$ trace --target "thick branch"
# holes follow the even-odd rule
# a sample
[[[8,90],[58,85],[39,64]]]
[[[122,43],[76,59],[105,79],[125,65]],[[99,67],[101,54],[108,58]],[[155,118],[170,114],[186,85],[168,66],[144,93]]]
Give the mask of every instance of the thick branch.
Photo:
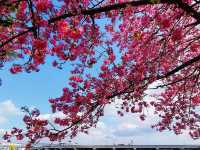
[[[32,22],[34,30],[33,31],[34,37],[37,38],[37,33],[36,29],[37,31],[35,21],[35,17],[34,13],[32,0],[27,0],[27,4],[28,3],[31,14]]]
[[[158,80],[166,78],[174,74],[187,67],[194,63],[198,62],[199,60],[200,62],[200,55],[197,56],[191,59],[180,65],[174,69],[166,73],[165,75],[161,76],[157,76],[156,80]],[[131,88],[129,87],[132,87],[134,82],[133,82],[131,83],[130,83],[128,87],[127,87],[121,91],[117,93],[115,93],[112,95],[107,97],[107,99],[111,99],[117,96],[119,96],[127,93],[134,92],[132,91],[127,91]],[[147,80],[151,79],[150,78],[150,77],[146,78],[145,77],[142,81],[141,79],[141,82]]]
[[[132,6],[136,7],[137,6],[147,5],[149,4],[153,5],[152,1],[150,0],[141,0],[139,1],[134,1],[119,3],[111,5],[109,5],[97,8],[91,9],[85,9],[85,10],[69,12],[53,18],[49,20],[49,23],[53,23],[54,22],[63,19],[67,19],[65,18],[81,15],[95,15],[95,14],[108,12],[113,10],[117,10],[125,8]],[[199,13],[196,11],[190,6],[186,3],[182,2],[182,0],[160,0],[158,4],[175,4],[180,8],[186,12],[186,13],[194,18],[199,22],[200,22],[200,13]]]
[[[178,7],[185,11],[188,15],[194,17],[192,18],[196,19],[197,22],[200,23],[200,13],[193,9],[192,6],[190,6],[186,3],[183,2],[183,0],[168,0],[172,3],[177,4]]]
[[[197,56],[187,61],[174,69],[170,71],[163,76],[158,76],[157,79],[161,79],[166,78],[172,75],[185,68],[189,66],[190,65],[191,65],[196,62],[200,61],[200,55]]]
[[[151,0],[142,0],[138,1],[134,1],[119,3],[111,5],[109,5],[97,8],[91,9],[84,9],[79,12],[80,11],[75,11],[66,13],[59,16],[53,18],[49,20],[49,23],[53,23],[53,22],[63,19],[67,19],[65,18],[81,15],[90,15],[88,16],[94,15],[99,13],[103,13],[108,12],[113,10],[117,10],[132,6],[140,6],[149,4],[153,4],[149,1]]]

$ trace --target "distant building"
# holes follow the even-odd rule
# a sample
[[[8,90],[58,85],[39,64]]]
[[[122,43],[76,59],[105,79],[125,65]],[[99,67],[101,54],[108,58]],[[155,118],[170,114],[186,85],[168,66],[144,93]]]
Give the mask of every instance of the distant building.
[[[124,144],[116,145],[92,145],[94,146],[88,145],[70,145],[60,144],[58,145],[36,145],[31,148],[31,150],[200,150],[200,145],[122,145]],[[9,145],[0,145],[0,150],[7,150],[9,149]],[[20,145],[15,145],[15,150],[24,150],[24,147]]]

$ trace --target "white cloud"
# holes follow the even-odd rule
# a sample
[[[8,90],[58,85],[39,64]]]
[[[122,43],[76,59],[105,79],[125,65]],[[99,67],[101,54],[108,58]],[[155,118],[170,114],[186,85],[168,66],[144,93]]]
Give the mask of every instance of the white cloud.
[[[5,132],[5,130],[4,129],[0,129],[0,135],[4,134]]]
[[[138,126],[134,124],[128,123],[125,122],[125,123],[120,124],[119,129],[134,129],[138,127]]]
[[[82,134],[82,133],[77,136],[73,141],[75,142],[73,143],[84,144],[93,144],[91,145],[98,144],[132,144],[147,145],[158,144],[156,145],[163,144],[167,144],[171,145],[180,144],[199,144],[200,140],[193,140],[186,132],[180,135],[176,135],[172,132],[167,131],[161,132],[156,131],[156,130],[151,128],[151,124],[156,124],[158,121],[158,116],[155,115],[153,110],[154,109],[150,108],[144,113],[148,116],[147,117],[145,121],[141,121],[138,116],[137,114],[133,114],[129,113],[125,114],[124,117],[119,117],[116,112],[117,111],[116,104],[111,104],[113,105],[106,106],[105,111],[104,117],[101,118],[99,123],[97,124],[97,128],[91,128],[88,135]],[[119,101],[117,101],[117,106],[119,103]]]
[[[21,114],[20,111],[16,106],[11,100],[5,100],[7,101],[0,102],[0,124],[4,124],[8,122],[10,117],[17,116],[19,116]]]
[[[52,121],[56,118],[65,118],[65,114],[61,112],[57,112],[55,113],[51,113],[53,114],[48,113],[44,114],[40,114],[40,116],[38,118],[46,120],[51,120]]]
[[[6,117],[2,116],[0,116],[0,124],[6,123],[8,120]]]
[[[5,100],[7,101],[0,102],[0,109],[1,107],[0,111],[0,115],[4,115],[8,116],[13,115],[19,115],[20,113],[20,111],[16,106],[11,100]]]

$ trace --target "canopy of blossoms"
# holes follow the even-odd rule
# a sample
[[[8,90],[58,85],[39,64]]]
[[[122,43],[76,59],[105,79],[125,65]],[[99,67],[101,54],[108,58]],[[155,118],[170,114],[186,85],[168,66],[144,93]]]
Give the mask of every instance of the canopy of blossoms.
[[[3,68],[4,64],[9,62],[13,64],[9,71],[14,74],[22,72],[28,72],[39,71],[41,65],[45,64],[47,57],[51,56],[52,64],[57,70],[66,67],[72,68],[69,83],[63,89],[63,93],[60,97],[49,99],[50,104],[52,108],[52,112],[64,112],[65,118],[56,118],[53,123],[46,120],[39,119],[40,112],[37,109],[31,110],[23,106],[23,110],[27,113],[24,117],[24,122],[26,126],[26,130],[13,128],[11,132],[4,135],[4,139],[9,139],[14,135],[19,141],[26,137],[31,144],[43,138],[47,137],[51,141],[56,141],[64,139],[67,134],[72,138],[80,132],[86,132],[90,127],[94,127],[98,121],[100,117],[104,115],[104,109],[106,105],[111,104],[117,99],[121,99],[122,103],[117,113],[122,117],[125,112],[140,113],[140,119],[144,120],[146,116],[143,110],[153,105],[156,114],[160,116],[160,121],[152,126],[159,131],[170,130],[177,134],[181,134],[183,130],[187,130],[191,137],[195,139],[200,137],[200,116],[198,107],[200,103],[200,14],[199,8],[200,4],[200,0],[5,0],[0,0],[0,67]],[[150,87],[148,86],[157,81],[161,83],[155,89],[162,88],[166,89],[160,94],[150,96],[155,96],[155,101],[149,102],[144,99],[146,90]]]

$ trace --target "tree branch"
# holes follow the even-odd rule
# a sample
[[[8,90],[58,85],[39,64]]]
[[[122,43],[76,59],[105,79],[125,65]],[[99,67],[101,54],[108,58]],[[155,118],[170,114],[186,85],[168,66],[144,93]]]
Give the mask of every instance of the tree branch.
[[[27,0],[27,4],[28,3],[31,14],[32,24],[34,29],[33,32],[35,38],[37,38],[37,31],[35,21],[35,14],[34,13],[32,0]]]
[[[109,5],[97,8],[91,9],[84,9],[79,12],[80,11],[75,11],[66,13],[56,17],[50,19],[49,22],[50,23],[52,23],[62,19],[67,19],[65,18],[81,15],[95,15],[95,14],[108,12],[113,10],[117,10],[125,8],[129,6],[140,6],[149,4],[153,4],[149,1],[151,0],[142,0],[140,1],[134,1],[119,3],[111,5]]]
[[[156,5],[150,0],[141,0],[139,1],[134,1],[119,3],[111,5],[101,7],[92,9],[84,9],[79,12],[80,11],[75,11],[66,13],[56,17],[52,18],[48,21],[49,23],[49,24],[57,21],[62,19],[66,19],[66,18],[75,16],[80,15],[95,15],[95,14],[108,12],[113,10],[117,10],[125,8],[132,6],[137,7],[135,6],[149,5],[147,4],[154,5],[152,4]],[[186,13],[194,18],[199,22],[200,22],[200,13],[199,13],[196,11],[190,6],[186,3],[182,2],[182,0],[160,0],[158,4],[175,4],[180,8],[186,12]]]
[[[11,42],[15,39],[35,29],[33,28],[35,27],[33,27],[29,28],[29,29],[22,32],[12,37],[4,42],[3,41],[0,45],[0,49],[1,48],[10,42]]]
[[[197,22],[200,23],[200,13],[193,9],[191,5],[190,7],[187,3],[185,3],[181,0],[169,0],[170,2],[175,4],[180,8],[183,10],[189,15],[196,19]]]
[[[200,55],[197,56],[191,59],[180,65],[174,69],[170,71],[164,75],[162,76],[158,76],[157,79],[161,79],[166,78],[172,75],[185,68],[194,63],[199,61],[200,59]]]

